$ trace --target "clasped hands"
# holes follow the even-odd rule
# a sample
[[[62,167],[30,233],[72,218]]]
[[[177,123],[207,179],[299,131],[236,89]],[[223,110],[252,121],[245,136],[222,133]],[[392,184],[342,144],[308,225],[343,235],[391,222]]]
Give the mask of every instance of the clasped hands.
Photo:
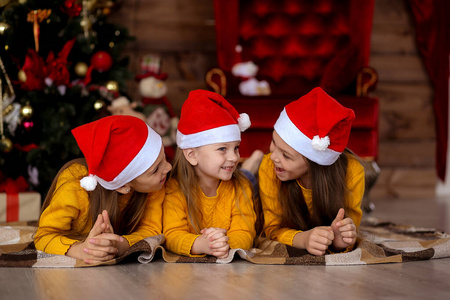
[[[129,247],[128,241],[121,236],[115,234],[109,218],[108,212],[104,209],[101,214],[99,214],[96,221],[87,238],[82,242],[78,242],[72,245],[67,252],[66,255],[83,260],[85,263],[92,264],[98,263],[112,259],[124,253]]]
[[[229,253],[230,247],[228,241],[227,231],[223,228],[219,228],[209,227],[201,230],[201,235],[195,240],[191,250],[191,254],[206,254],[214,256],[218,258],[227,258]]]
[[[319,226],[307,231],[305,231],[295,235],[294,240],[294,246],[305,249],[310,253],[314,255],[324,255],[330,246],[333,250],[337,252],[344,250],[346,248],[355,244],[357,235],[356,230],[356,226],[351,218],[344,218],[345,214],[345,211],[342,207],[338,212],[335,219],[330,226]]]

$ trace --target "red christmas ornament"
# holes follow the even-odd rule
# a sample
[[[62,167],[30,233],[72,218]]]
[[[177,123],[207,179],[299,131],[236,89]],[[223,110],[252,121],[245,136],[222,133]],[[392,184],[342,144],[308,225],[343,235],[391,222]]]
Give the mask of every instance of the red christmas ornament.
[[[113,61],[111,56],[108,52],[104,51],[97,51],[91,58],[91,67],[95,70],[102,72],[107,71],[111,68]]]
[[[63,13],[65,13],[71,17],[74,17],[79,16],[82,10],[82,5],[78,3],[77,4],[77,0],[65,0],[64,3],[60,8]]]

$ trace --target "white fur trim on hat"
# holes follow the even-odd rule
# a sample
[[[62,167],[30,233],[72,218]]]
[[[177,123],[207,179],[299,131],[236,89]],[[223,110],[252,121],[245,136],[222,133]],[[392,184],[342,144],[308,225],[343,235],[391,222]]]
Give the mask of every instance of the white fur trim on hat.
[[[240,116],[237,121],[238,121],[238,126],[241,132],[243,132],[251,126],[251,122],[249,117],[248,114],[244,113],[241,113]]]
[[[232,124],[211,129],[192,134],[188,134],[184,135],[178,129],[176,138],[178,147],[181,149],[185,149],[198,147],[211,144],[222,143],[236,141],[241,141],[241,130],[237,124]]]
[[[145,172],[149,168],[151,167],[158,157],[161,150],[162,142],[161,136],[159,135],[152,129],[147,125],[148,130],[148,134],[147,139],[145,143],[139,152],[128,165],[124,168],[120,174],[115,177],[112,181],[106,181],[99,177],[94,175],[100,185],[109,190],[116,190]]]
[[[292,123],[287,114],[284,108],[274,126],[275,130],[284,141],[295,150],[312,161],[320,165],[331,165],[339,158],[340,153],[329,148],[328,149],[329,141],[328,137],[328,145],[327,143],[326,137],[321,139],[323,140],[318,143],[315,142],[304,134]],[[325,148],[322,150],[318,150],[318,148]],[[326,147],[323,145],[327,144]]]

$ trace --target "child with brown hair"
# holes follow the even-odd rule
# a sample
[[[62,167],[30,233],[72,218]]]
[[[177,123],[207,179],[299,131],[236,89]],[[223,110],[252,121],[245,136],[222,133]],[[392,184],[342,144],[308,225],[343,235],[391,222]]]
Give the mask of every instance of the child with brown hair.
[[[364,169],[353,154],[346,149],[352,122],[355,118],[354,112],[344,107],[320,88],[315,88],[311,92],[286,106],[274,126],[273,138],[270,147],[270,153],[265,156],[260,166],[259,173],[260,194],[264,216],[264,232],[266,236],[285,244],[301,249],[305,249],[313,255],[324,255],[326,251],[337,252],[349,250],[354,246],[357,234],[356,230],[360,223],[362,215],[361,202],[364,192]]]
[[[256,216],[253,208],[251,184],[237,168],[240,157],[239,148],[241,133],[251,125],[247,114],[240,114],[223,97],[216,93],[202,90],[195,90],[190,93],[182,108],[177,134],[177,143],[178,147],[173,164],[174,166],[166,186],[166,196],[163,206],[163,227],[167,249],[180,255],[193,256],[213,255],[219,258],[227,258],[230,248],[249,249],[252,245],[256,233],[254,228]]]
[[[70,161],[59,171],[50,188],[43,205],[38,227],[34,240],[37,249],[48,253],[65,255],[79,259],[91,264],[109,260],[124,253],[128,248],[140,240],[150,236],[161,234],[162,228],[162,204],[165,194],[164,185],[167,173],[171,170],[171,165],[166,161],[160,136],[143,121],[135,117],[127,116],[110,116],[76,128],[72,132],[85,158]]]

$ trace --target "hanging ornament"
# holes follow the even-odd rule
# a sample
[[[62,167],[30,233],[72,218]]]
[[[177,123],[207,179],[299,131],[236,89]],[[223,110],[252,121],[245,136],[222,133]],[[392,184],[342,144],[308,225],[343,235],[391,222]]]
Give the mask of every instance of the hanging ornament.
[[[82,62],[78,62],[75,66],[74,71],[75,69],[75,72],[78,76],[83,77],[86,75],[88,69],[88,65],[86,63]]]
[[[11,152],[13,148],[13,144],[11,140],[10,139],[5,137],[6,136],[2,136],[0,140],[0,149],[3,153],[7,153]]]
[[[93,69],[98,71],[101,72],[107,71],[111,68],[113,61],[111,56],[108,52],[104,51],[97,51],[91,58],[91,65]]]
[[[31,118],[33,114],[33,110],[32,106],[27,103],[26,105],[22,107],[21,111],[21,115],[25,118]]]
[[[39,10],[34,10],[28,13],[27,17],[27,21],[33,23],[33,32],[35,44],[35,51],[39,53],[39,38],[40,32],[39,23],[46,19],[50,16],[52,10],[48,9],[43,9],[45,10],[37,9]]]
[[[88,34],[89,32],[90,31],[92,27],[92,23],[91,19],[86,17],[87,18],[83,17],[80,22],[81,29],[82,27],[85,33],[87,32]]]
[[[13,101],[15,97],[15,93],[11,82],[9,76],[6,71],[6,69],[0,56],[0,68],[7,84],[7,88],[4,94],[3,91],[3,87],[1,81],[1,76],[0,79],[0,95],[2,103],[3,108],[6,109]],[[3,110],[4,109],[0,110],[3,111]]]
[[[119,86],[117,82],[118,81],[111,80],[106,83],[106,88],[110,91],[114,92],[118,92],[119,90]]]
[[[4,35],[5,31],[7,31],[10,27],[10,25],[4,22],[0,22],[0,35]]]
[[[19,81],[25,83],[27,81],[27,77],[25,71],[21,69],[20,71],[19,69],[18,76]]]
[[[94,109],[97,111],[101,110],[105,105],[105,102],[101,99],[99,99],[95,101],[94,105]]]
[[[83,0],[82,3],[81,14],[80,12],[81,18],[80,25],[83,29],[85,38],[88,39],[91,33],[91,30],[93,22],[95,22],[95,17],[92,13],[93,10],[97,1],[98,0]]]
[[[0,102],[0,137],[1,135],[0,142],[0,150],[5,153],[11,152],[13,148],[13,144],[12,141],[4,136],[3,119],[3,97]],[[3,95],[2,82],[0,78],[0,95]]]

